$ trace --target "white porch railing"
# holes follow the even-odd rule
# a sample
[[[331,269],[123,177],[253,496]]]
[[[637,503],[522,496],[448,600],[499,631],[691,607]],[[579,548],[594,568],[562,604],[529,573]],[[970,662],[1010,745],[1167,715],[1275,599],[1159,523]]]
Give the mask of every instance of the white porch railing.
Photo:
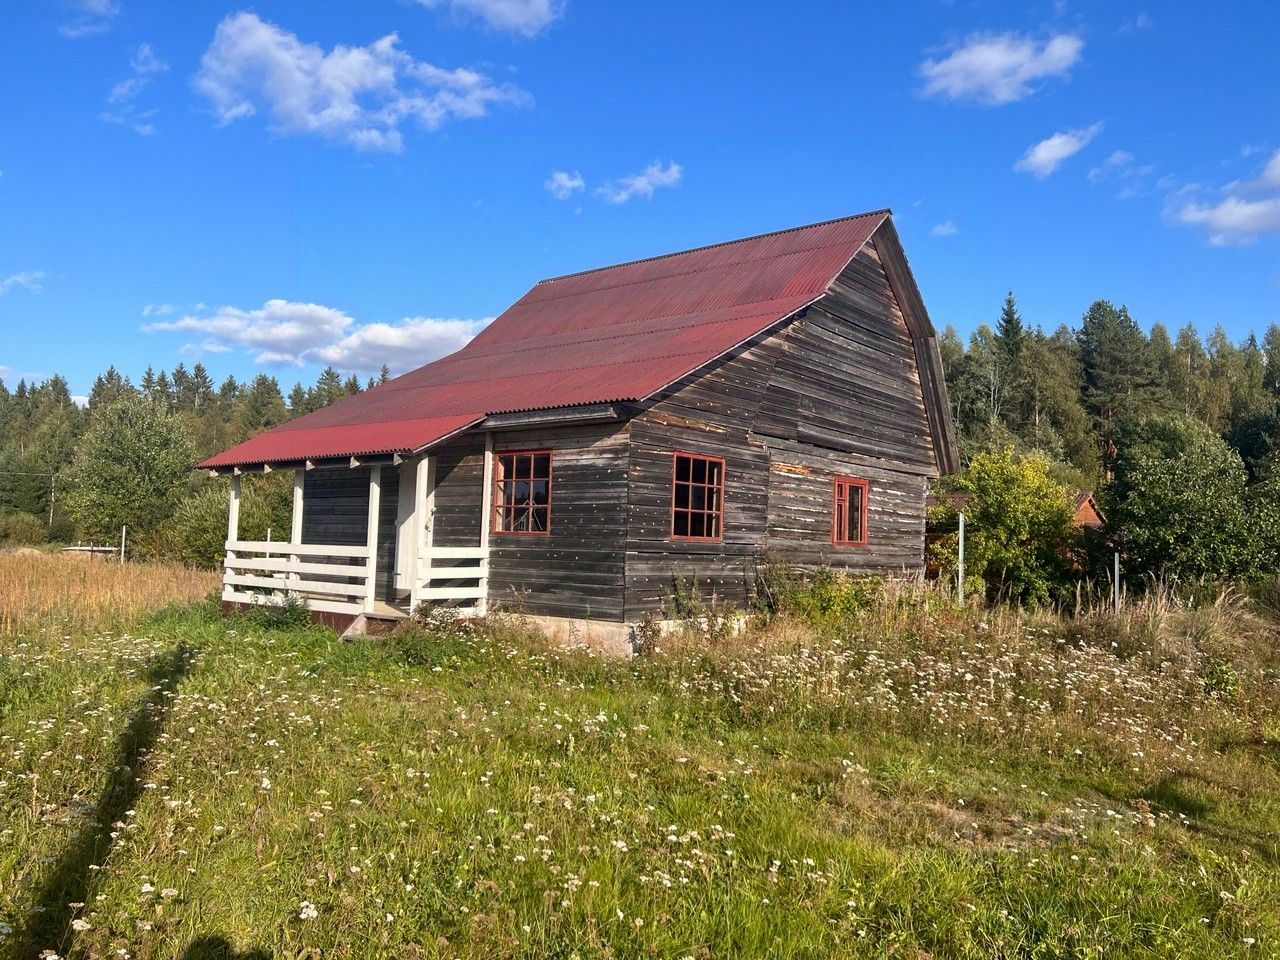
[[[373,571],[368,547],[230,540],[226,542],[223,600],[251,604],[279,604],[292,595],[306,602],[309,609],[324,612],[358,614],[366,611]]]
[[[411,595],[412,606],[416,608],[419,602],[448,602],[470,612],[483,612],[488,588],[488,549],[480,546],[456,547],[433,547],[419,555],[414,589]],[[464,606],[469,600],[471,606]]]

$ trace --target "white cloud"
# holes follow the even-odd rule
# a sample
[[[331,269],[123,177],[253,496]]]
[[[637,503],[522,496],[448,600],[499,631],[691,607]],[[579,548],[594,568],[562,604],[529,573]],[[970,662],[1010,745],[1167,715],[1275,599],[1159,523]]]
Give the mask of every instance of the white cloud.
[[[1103,163],[1089,169],[1088,179],[1091,184],[1102,184],[1111,183],[1120,185],[1116,195],[1118,199],[1129,199],[1149,192],[1152,177],[1156,174],[1156,168],[1150,164],[1139,164],[1135,155],[1128,151],[1118,149],[1112,152]],[[1165,178],[1161,178],[1156,184],[1158,188]]]
[[[39,293],[42,288],[42,281],[45,275],[44,271],[28,271],[15,273],[0,279],[0,296],[6,295],[13,290],[21,288],[33,293]]]
[[[958,233],[958,228],[952,220],[947,220],[942,222],[935,224],[931,230],[931,235],[937,237],[949,237]]]
[[[924,80],[923,94],[927,96],[939,96],[953,100],[967,100],[988,106],[996,106],[1024,99],[1037,91],[1037,81],[1052,77],[1065,77],[1081,58],[1084,42],[1078,35],[1062,33],[1040,44],[1029,36],[1006,33],[971,35],[941,60],[927,59],[919,65],[919,74]]]
[[[1277,150],[1268,162],[1263,171],[1261,177],[1262,182],[1266,185],[1280,187],[1280,150]]]
[[[103,121],[132,127],[140,135],[149,136],[156,131],[151,119],[158,112],[154,109],[144,110],[139,108],[135,102],[139,95],[150,85],[153,75],[167,71],[169,65],[157,56],[150,44],[143,43],[135,50],[130,62],[133,75],[115,84],[108,93],[106,98],[107,108],[99,115]]]
[[[474,320],[415,317],[406,318],[395,324],[372,323],[361,326],[335,343],[311,351],[306,359],[319,363],[324,363],[345,371],[377,372],[384,363],[398,372],[414,368],[457,350],[466,345],[492,318]]]
[[[110,29],[112,22],[121,12],[121,6],[118,0],[68,0],[68,4],[75,12],[72,19],[60,25],[57,29],[62,36],[72,39],[76,39],[102,33]]]
[[[376,372],[384,363],[398,370],[411,368],[454,351],[465,344],[489,321],[414,317],[394,323],[358,324],[353,317],[340,310],[318,304],[273,299],[260,308],[248,310],[226,306],[207,313],[188,314],[173,320],[159,320],[141,326],[143,332],[177,332],[197,335],[201,338],[181,347],[185,354],[224,353],[240,348],[252,352],[257,363],[273,365],[330,364],[345,371]]]
[[[1039,179],[1046,178],[1056,170],[1063,162],[1083,149],[1102,130],[1102,123],[1098,122],[1088,127],[1058,132],[1030,147],[1014,166],[1015,170],[1028,173]]]
[[[412,118],[424,129],[435,130],[450,118],[485,117],[491,105],[528,102],[528,95],[515,87],[496,83],[481,72],[463,68],[447,70],[413,58],[400,48],[398,35],[390,34],[366,46],[336,45],[330,52],[250,13],[228,15],[219,25],[194,80],[196,89],[209,99],[222,126],[265,110],[280,133],[312,133],[362,149],[398,152],[402,147],[401,124]]]
[[[1254,200],[1231,196],[1214,204],[1188,203],[1177,212],[1177,219],[1184,224],[1202,226],[1210,231],[1210,242],[1215,245],[1244,244],[1253,242],[1262,233],[1280,231],[1280,196]]]
[[[169,69],[168,64],[157,56],[149,43],[143,43],[138,46],[131,60],[131,67],[137,75],[144,75],[165,72]]]
[[[301,358],[309,350],[331,343],[347,334],[356,321],[341,311],[317,304],[272,299],[259,308],[248,311],[226,305],[207,315],[188,314],[175,320],[158,321],[142,326],[144,332],[185,332],[202,334],[218,342],[258,351],[258,362],[302,362]]]
[[[1264,233],[1280,233],[1280,149],[1269,158],[1256,179],[1232,182],[1224,187],[1219,199],[1206,201],[1194,199],[1200,191],[1193,185],[1186,188],[1171,197],[1168,211],[1176,222],[1208,229],[1210,243],[1217,246],[1253,243]]]
[[[448,7],[456,16],[479,19],[492,28],[517,33],[527,37],[533,37],[564,13],[565,0],[417,0],[422,5],[429,8]]]
[[[559,200],[567,200],[574,192],[584,190],[585,182],[580,172],[576,171],[570,173],[566,171],[555,170],[544,183],[544,188]]]
[[[674,187],[681,181],[683,173],[681,165],[673,161],[664,165],[656,161],[647,166],[642,172],[609,181],[597,188],[596,192],[608,202],[614,204],[624,203],[636,197],[651,198],[657,188]]]

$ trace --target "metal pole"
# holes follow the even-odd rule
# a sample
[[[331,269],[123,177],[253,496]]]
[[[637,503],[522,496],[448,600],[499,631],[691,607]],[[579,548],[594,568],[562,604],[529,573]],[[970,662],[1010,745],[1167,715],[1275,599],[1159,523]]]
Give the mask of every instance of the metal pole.
[[[119,556],[119,561],[122,565],[125,559],[125,555],[127,532],[127,525],[122,525]]]
[[[964,598],[965,568],[965,516],[962,511],[959,515],[958,565],[957,570],[957,591],[958,599],[963,602]]]
[[[1115,612],[1119,612],[1121,604],[1120,575],[1120,555],[1119,551],[1115,551],[1114,556],[1113,583],[1113,605]]]

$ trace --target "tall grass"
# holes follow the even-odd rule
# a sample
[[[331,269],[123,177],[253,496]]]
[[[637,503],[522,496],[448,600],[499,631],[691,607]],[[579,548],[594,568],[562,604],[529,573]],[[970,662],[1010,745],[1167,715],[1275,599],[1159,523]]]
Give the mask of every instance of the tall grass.
[[[118,563],[102,560],[25,551],[0,555],[0,633],[31,633],[61,634],[114,627],[164,605],[194,602],[218,586],[217,573],[191,570],[178,565],[151,563]]]
[[[655,640],[662,654],[621,661],[551,646],[517,619],[422,626],[350,644],[317,627],[278,629],[246,619],[222,621],[203,608],[167,615],[127,634],[84,634],[54,645],[0,640],[0,956],[110,957],[541,958],[750,958],[1272,957],[1280,944],[1280,732],[1274,625],[1236,594],[1193,603],[1168,596],[1115,613],[1098,608],[1071,617],[960,605],[930,590],[834,580],[738,633],[696,610],[680,634]]]

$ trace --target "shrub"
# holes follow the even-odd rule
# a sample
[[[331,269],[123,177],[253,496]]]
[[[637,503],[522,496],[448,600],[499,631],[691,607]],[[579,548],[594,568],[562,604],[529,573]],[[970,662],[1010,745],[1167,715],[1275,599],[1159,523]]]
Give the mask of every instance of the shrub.
[[[309,609],[305,601],[295,596],[288,596],[280,604],[255,604],[237,614],[235,619],[262,630],[290,630],[310,626],[312,622]]]
[[[967,470],[954,480],[959,490],[969,495],[964,510],[966,521],[966,589],[981,589],[989,600],[1004,600],[1037,606],[1065,596],[1072,588],[1072,567],[1078,545],[1068,490],[1052,478],[1052,463],[1040,454],[1017,455],[1011,447],[975,454]],[[947,533],[932,548],[942,570],[955,570],[958,560],[958,536]],[[955,529],[957,509],[947,503],[933,511],[931,522],[941,529]]]
[[[1246,470],[1240,457],[1210,427],[1190,418],[1149,416],[1126,421],[1121,428],[1111,500],[1110,520],[1123,545],[1130,576],[1180,580],[1204,577],[1236,577],[1254,572],[1255,558],[1245,511]]]
[[[213,483],[203,487],[181,501],[164,531],[168,541],[162,546],[168,558],[181,560],[197,568],[210,569],[218,567],[223,559],[227,528],[228,489],[224,483]],[[290,487],[271,477],[242,478],[239,530],[241,538],[247,540],[265,540],[268,528],[272,530],[276,539],[286,540],[289,534],[291,511]]]
[[[44,520],[32,514],[23,512],[15,512],[0,519],[0,540],[17,545],[33,545],[46,542],[48,529]]]

